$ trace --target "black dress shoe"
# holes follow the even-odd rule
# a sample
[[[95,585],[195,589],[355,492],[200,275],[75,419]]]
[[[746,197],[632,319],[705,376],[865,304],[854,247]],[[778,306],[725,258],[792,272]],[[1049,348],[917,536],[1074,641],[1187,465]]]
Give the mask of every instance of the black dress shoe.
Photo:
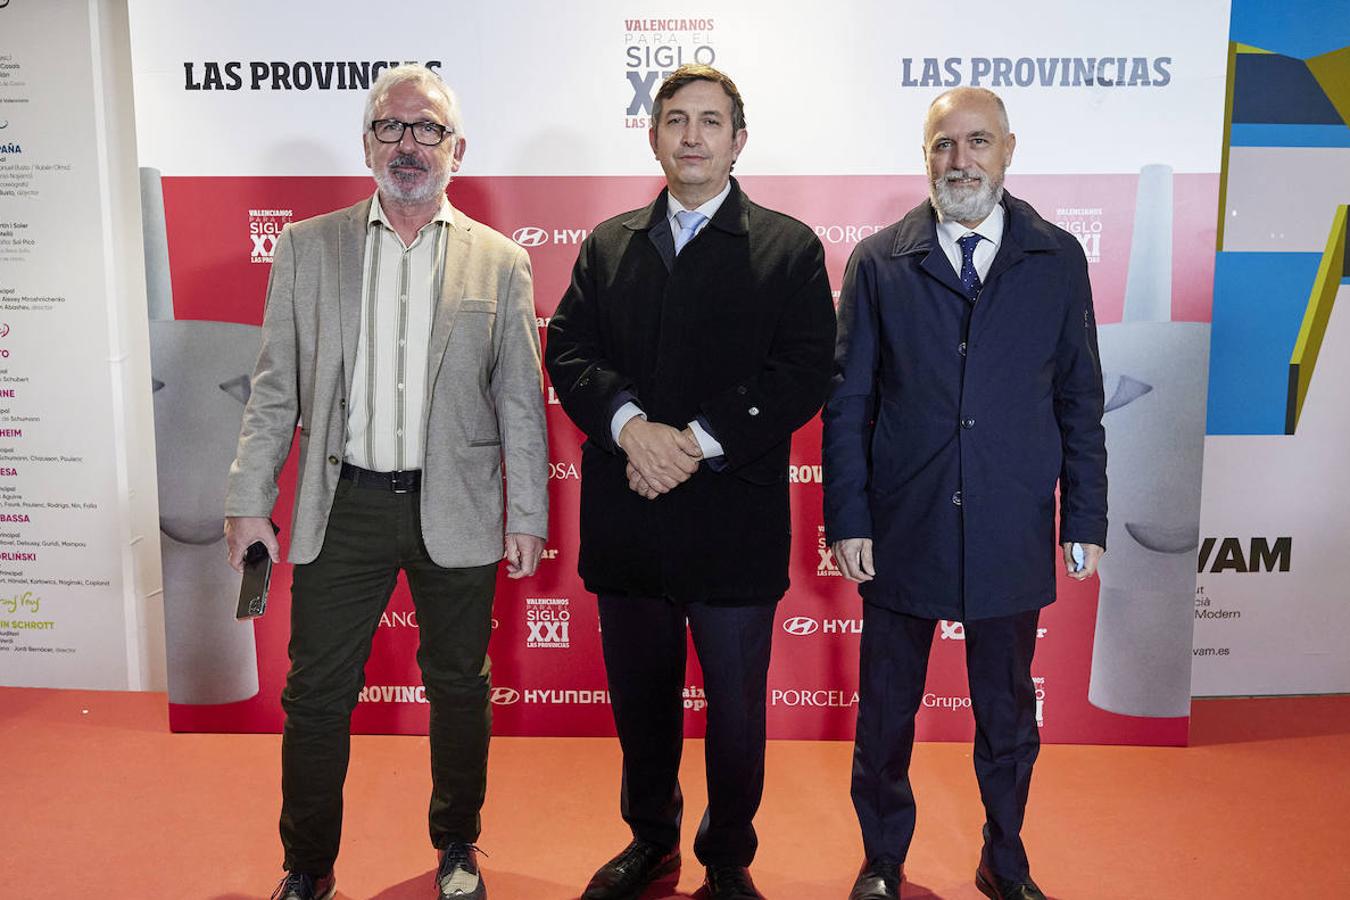
[[[1024,881],[1016,881],[1003,878],[994,873],[985,862],[981,862],[977,870],[975,882],[978,889],[984,894],[994,900],[1046,900],[1045,895],[1030,878]]]
[[[582,895],[582,900],[636,900],[648,885],[662,876],[678,870],[680,863],[678,847],[665,850],[654,844],[635,839],[625,849],[599,869],[591,879]]]
[[[715,865],[707,867],[704,885],[709,900],[764,900],[764,896],[757,890],[746,867],[738,866]]]
[[[883,859],[864,864],[849,895],[848,900],[898,900],[900,893],[900,885],[903,880],[903,869],[900,864]]]

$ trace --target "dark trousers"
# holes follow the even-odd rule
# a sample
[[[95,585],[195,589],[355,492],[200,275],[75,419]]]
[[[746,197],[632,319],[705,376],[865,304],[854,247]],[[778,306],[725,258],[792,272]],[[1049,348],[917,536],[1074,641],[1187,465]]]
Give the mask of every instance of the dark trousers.
[[[749,866],[758,846],[752,822],[763,792],[766,726],[765,693],[777,597],[762,603],[735,606],[623,595],[599,595],[603,653],[617,731],[623,754],[621,812],[635,837],[667,849],[679,846],[683,799],[678,782],[683,736],[683,690],[686,679],[686,619],[704,676],[707,710],[705,752],[708,804],[694,842],[695,855],[703,864]]]
[[[485,795],[487,753],[490,730],[488,638],[497,564],[461,569],[445,569],[430,561],[421,536],[418,494],[355,487],[346,479],[339,482],[321,553],[313,562],[294,568],[289,671],[281,702],[286,715],[282,746],[282,810],[280,826],[287,870],[320,876],[331,870],[338,853],[343,809],[342,793],[350,752],[350,718],[362,687],[373,637],[401,568],[408,579],[419,625],[418,660],[430,708],[430,748],[432,779],[429,824],[432,843],[439,848],[452,841],[473,842],[479,835],[479,814]]]
[[[909,774],[916,715],[922,701],[928,662],[936,620],[911,617],[869,603],[865,604],[860,664],[860,693],[851,794],[861,827],[867,860],[905,861],[915,827],[916,805]],[[964,622],[967,668],[975,724],[974,767],[986,815],[983,856],[995,873],[1011,880],[1028,879],[1028,860],[1020,836],[1033,766],[1040,745],[1035,716],[1035,689],[1029,672],[1035,648],[1039,610],[1023,614]]]

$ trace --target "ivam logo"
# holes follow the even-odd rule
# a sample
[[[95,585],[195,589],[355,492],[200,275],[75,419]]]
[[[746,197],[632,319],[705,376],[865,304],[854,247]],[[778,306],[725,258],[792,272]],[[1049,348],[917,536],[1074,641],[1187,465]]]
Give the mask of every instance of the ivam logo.
[[[513,688],[502,686],[497,686],[492,689],[490,696],[491,702],[495,705],[512,705],[518,702],[521,696],[519,691]]]
[[[819,630],[820,626],[819,622],[813,618],[802,616],[797,616],[785,620],[782,627],[785,632],[793,635],[804,636],[813,634]]]
[[[550,230],[538,226],[528,225],[516,229],[512,234],[512,239],[519,245],[525,247],[535,247],[550,243],[562,245],[575,245],[581,243],[588,235],[588,229],[558,228]]]

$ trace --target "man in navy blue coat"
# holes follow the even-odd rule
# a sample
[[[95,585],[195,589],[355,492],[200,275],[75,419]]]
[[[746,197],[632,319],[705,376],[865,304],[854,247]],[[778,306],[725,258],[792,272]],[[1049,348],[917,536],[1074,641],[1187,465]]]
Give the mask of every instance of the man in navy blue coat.
[[[976,884],[989,898],[1040,898],[1019,836],[1038,742],[1031,666],[1040,609],[1055,600],[1055,489],[1059,484],[1060,544],[1065,567],[1076,580],[1093,576],[1106,541],[1106,488],[1102,385],[1087,265],[1078,242],[1001,188],[1016,143],[1002,101],[987,89],[959,88],[939,96],[928,109],[923,136],[931,199],[857,246],[847,267],[840,305],[834,393],[824,412],[825,523],[842,574],[861,585],[864,615],[852,796],[862,829],[866,859],[849,900],[896,898],[916,818],[908,767],[935,624],[940,618],[964,623],[970,694],[976,725],[974,761],[987,821]]]

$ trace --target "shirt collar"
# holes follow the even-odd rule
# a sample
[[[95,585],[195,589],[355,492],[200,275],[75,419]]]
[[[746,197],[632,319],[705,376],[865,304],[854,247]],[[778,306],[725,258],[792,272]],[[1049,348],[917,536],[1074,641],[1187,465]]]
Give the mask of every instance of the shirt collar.
[[[723,189],[715,196],[696,208],[696,211],[711,219],[729,195],[731,188],[731,182],[729,178]],[[667,191],[667,220],[673,222],[677,213],[687,209],[676,198],[673,194]]]
[[[384,214],[378,189],[372,199],[367,224],[367,228],[377,223],[392,231],[395,229]],[[443,195],[440,207],[431,222],[442,222],[450,226],[454,226],[454,217],[453,208],[449,202],[447,197]]]
[[[975,228],[969,228],[952,219],[943,220],[939,212],[939,221],[936,227],[939,233],[949,244],[955,244],[960,237],[972,232],[991,242],[996,250],[999,246],[1004,231],[1005,215],[1002,203],[996,204],[990,214]]]

